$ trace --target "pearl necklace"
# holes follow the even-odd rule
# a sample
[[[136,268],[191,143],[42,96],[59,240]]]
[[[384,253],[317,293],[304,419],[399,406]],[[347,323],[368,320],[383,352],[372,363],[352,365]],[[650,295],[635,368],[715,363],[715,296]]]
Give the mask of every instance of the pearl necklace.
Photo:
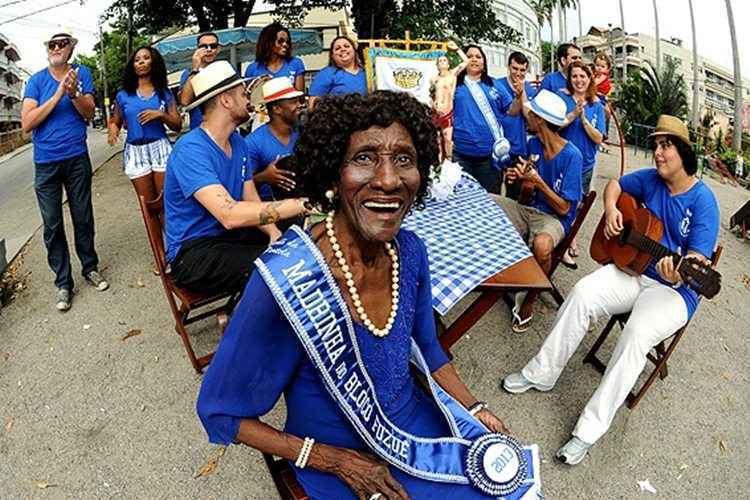
[[[380,329],[375,326],[366,313],[362,304],[349,267],[345,259],[341,248],[336,239],[333,227],[334,212],[332,211],[327,214],[325,225],[328,239],[344,275],[351,299],[354,307],[362,322],[374,336],[382,338],[388,335],[394,323],[398,311],[399,291],[399,274],[398,255],[396,250],[390,242],[384,243],[392,261],[392,301],[390,315],[384,328]]]

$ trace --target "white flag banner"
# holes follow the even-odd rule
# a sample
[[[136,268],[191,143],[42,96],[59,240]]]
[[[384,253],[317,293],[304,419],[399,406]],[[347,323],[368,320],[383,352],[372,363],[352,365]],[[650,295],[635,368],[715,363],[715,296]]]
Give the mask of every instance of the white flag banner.
[[[405,91],[410,93],[423,103],[431,106],[430,85],[431,78],[438,75],[436,59],[445,52],[441,51],[411,51],[377,48],[370,48],[369,55],[374,67],[375,77],[375,89],[380,90]]]

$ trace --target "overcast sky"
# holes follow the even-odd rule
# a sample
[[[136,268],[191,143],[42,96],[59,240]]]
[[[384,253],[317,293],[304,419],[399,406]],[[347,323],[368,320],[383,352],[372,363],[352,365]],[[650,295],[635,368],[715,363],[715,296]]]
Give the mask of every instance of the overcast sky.
[[[33,72],[46,66],[46,54],[41,42],[61,26],[69,26],[80,41],[78,50],[90,54],[96,41],[97,19],[112,0],[88,0],[82,7],[78,1],[37,14],[27,18],[0,25],[0,31],[12,40],[19,48],[22,58],[21,64]],[[728,29],[724,0],[693,0],[695,12],[699,53],[732,70],[731,44]],[[688,0],[656,0],[659,6],[660,34],[662,38],[679,37],[689,49],[692,45]],[[580,0],[584,34],[591,25],[605,26],[610,22],[614,25],[620,25],[619,0]],[[654,33],[654,24],[652,0],[623,0],[626,32]],[[750,31],[744,27],[742,21],[750,20],[750,0],[732,0],[743,74],[745,78],[750,78]],[[60,3],[65,0],[21,0],[18,4],[13,0],[0,0],[0,23],[20,15]],[[570,37],[578,35],[578,14],[572,9],[568,14],[568,33]],[[545,40],[550,36],[546,28],[542,33]],[[262,2],[257,2],[259,8],[263,8]],[[11,6],[1,6],[13,2]]]

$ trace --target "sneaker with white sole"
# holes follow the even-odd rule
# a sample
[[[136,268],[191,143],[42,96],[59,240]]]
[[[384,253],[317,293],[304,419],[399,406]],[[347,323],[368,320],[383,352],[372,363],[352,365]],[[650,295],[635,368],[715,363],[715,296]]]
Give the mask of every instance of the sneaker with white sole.
[[[545,392],[550,391],[553,387],[551,384],[550,386],[534,383],[526,379],[520,372],[507,375],[503,381],[502,385],[505,390],[511,393],[517,394],[525,392],[530,389],[534,389],[538,391]]]
[[[573,436],[567,443],[556,452],[556,458],[561,462],[570,465],[575,465],[579,463],[583,460],[593,444],[586,443],[577,437]]]
[[[58,311],[64,312],[70,309],[71,305],[72,294],[71,291],[65,288],[58,288],[56,294],[56,306],[55,306]]]
[[[85,277],[88,283],[95,287],[97,290],[102,291],[107,290],[109,286],[108,282],[102,277],[98,271],[90,271]]]

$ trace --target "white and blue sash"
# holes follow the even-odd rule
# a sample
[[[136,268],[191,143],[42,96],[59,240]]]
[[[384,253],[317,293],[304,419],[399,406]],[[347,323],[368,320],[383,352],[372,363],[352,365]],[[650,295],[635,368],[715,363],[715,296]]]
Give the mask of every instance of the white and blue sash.
[[[494,140],[492,151],[492,165],[495,169],[500,170],[502,165],[509,160],[510,142],[505,138],[502,125],[497,119],[494,113],[486,95],[481,86],[481,81],[475,81],[465,77],[464,82],[473,99],[483,116],[493,136]],[[490,93],[497,92],[494,88],[490,88]]]
[[[417,345],[412,338],[411,350],[412,362],[426,377],[432,394],[450,429],[451,437],[427,438],[416,436],[399,428],[388,417],[381,407],[372,381],[364,365],[357,341],[351,316],[337,284],[321,253],[306,233],[295,225],[255,261],[257,268],[321,377],[325,387],[363,441],[381,458],[408,474],[425,480],[461,484],[470,484],[487,495],[509,499],[536,498],[539,491],[539,454],[536,445],[523,447],[512,438],[502,434],[493,434],[435,382]]]

